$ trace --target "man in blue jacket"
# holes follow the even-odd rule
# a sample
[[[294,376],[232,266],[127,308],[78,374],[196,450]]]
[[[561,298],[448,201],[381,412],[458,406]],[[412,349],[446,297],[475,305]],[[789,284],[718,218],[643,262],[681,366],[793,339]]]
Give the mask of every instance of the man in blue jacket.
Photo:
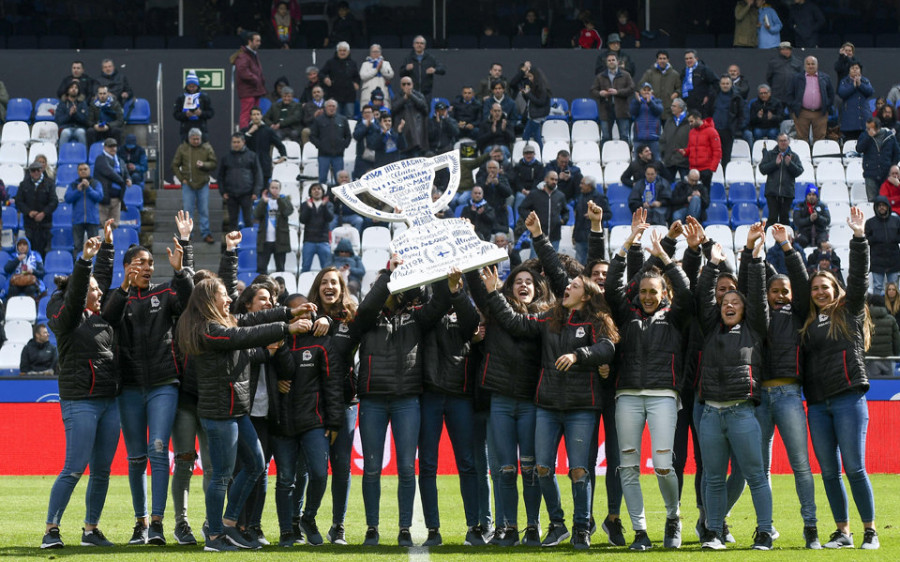
[[[796,74],[791,83],[789,104],[797,133],[797,138],[808,141],[811,132],[814,141],[824,139],[827,129],[827,117],[834,100],[835,90],[830,78],[827,74],[818,71],[818,61],[816,57],[808,56],[804,62],[805,72]]]
[[[72,224],[74,243],[74,255],[83,247],[85,235],[89,238],[97,236],[99,228],[99,204],[103,198],[103,188],[97,180],[91,177],[90,166],[86,163],[82,163],[77,166],[78,178],[68,185],[64,197],[65,202],[71,206],[72,212]]]

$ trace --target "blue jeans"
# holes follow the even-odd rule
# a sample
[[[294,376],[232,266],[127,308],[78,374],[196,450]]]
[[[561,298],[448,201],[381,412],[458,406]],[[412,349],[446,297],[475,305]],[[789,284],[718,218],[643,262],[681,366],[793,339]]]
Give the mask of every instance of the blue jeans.
[[[491,398],[491,407],[489,421],[489,432],[495,445],[496,461],[499,468],[500,495],[502,508],[495,519],[498,525],[502,524],[517,527],[517,519],[519,500],[517,486],[517,470],[520,463],[523,483],[523,498],[526,511],[527,525],[539,525],[541,494],[535,468],[535,440],[536,406],[530,401],[523,401],[494,393]]]
[[[487,529],[491,528],[495,520],[502,521],[502,501],[500,496],[499,477],[499,467],[496,460],[495,447],[489,427],[489,411],[476,411],[474,415],[473,432],[473,458],[477,482],[478,516],[478,523]],[[495,507],[492,513],[491,502],[492,490]]]
[[[607,515],[619,515],[623,496],[620,479],[616,470],[620,463],[618,439],[615,417],[616,410],[615,406],[614,387],[610,386],[604,386],[601,395],[602,406],[595,422],[593,435],[591,439],[589,465],[595,468],[589,471],[590,475],[592,492],[596,492],[595,477],[599,454],[599,428],[602,420],[604,430],[604,451],[606,463],[605,486],[607,494]],[[591,514],[593,515],[594,494],[592,493],[591,502]]]
[[[525,124],[522,135],[522,139],[525,141],[533,140],[537,143],[541,150],[543,150],[542,135],[542,126],[544,119],[537,121],[528,119]]]
[[[335,156],[320,156],[317,157],[319,169],[318,178],[320,184],[337,185],[336,177],[338,172],[344,170],[344,160],[343,155]],[[331,169],[333,173],[332,177],[334,181],[330,182],[328,181],[329,175],[329,169]]]
[[[226,495],[228,499],[224,514],[224,519],[236,521],[254,485],[264,470],[263,452],[249,415],[244,415],[238,418],[219,420],[201,418],[201,423],[207,434],[209,445],[212,469],[210,484],[206,492],[206,512],[210,536],[218,536],[224,532],[223,511]],[[239,456],[243,468],[237,474],[233,475],[235,463]]]
[[[726,481],[727,511],[726,515],[741,497],[745,486],[745,480],[736,457],[733,451],[730,458],[731,472]],[[699,495],[697,499],[698,507],[701,513],[701,517],[705,516],[706,493],[707,489],[706,473],[703,467],[702,447],[695,450],[695,457],[700,457],[697,474],[700,479],[699,486]],[[705,405],[701,403],[697,394],[695,392],[692,412],[694,428],[696,429],[699,443],[699,430]]]
[[[69,127],[60,131],[59,145],[60,145],[70,142],[79,142],[86,145],[86,132],[84,128],[76,127]]]
[[[758,140],[767,138],[772,140],[776,139],[779,132],[778,128],[765,129],[763,128],[754,128],[752,132],[754,140]]]
[[[462,205],[464,206],[468,205],[471,200],[471,189],[466,191],[458,191],[453,197],[451,201],[448,206],[454,211],[458,206]]]
[[[344,408],[343,424],[334,442],[330,447],[330,459],[332,474],[332,481],[331,490],[332,494],[333,514],[332,523],[337,524],[343,524],[348,506],[351,481],[351,459],[358,412],[358,404],[352,404]]]
[[[551,523],[564,523],[564,516],[555,471],[558,449],[561,437],[565,434],[565,443],[573,496],[573,520],[576,527],[587,529],[589,525],[590,513],[591,482],[588,477],[590,449],[589,443],[592,436],[596,412],[592,410],[558,411],[537,407],[536,412],[535,452],[539,483]],[[584,472],[577,479],[571,476],[574,471],[579,469]]]
[[[630,143],[630,128],[631,122],[629,118],[619,119],[614,119],[619,132],[620,139]],[[613,139],[612,132],[612,125],[613,121],[609,120],[600,120],[601,137],[603,143]]]
[[[398,476],[398,500],[399,528],[407,528],[411,527],[416,487],[415,470],[415,461],[420,425],[420,400],[418,395],[409,397],[368,397],[360,399],[359,420],[359,427],[364,459],[362,486],[367,525],[375,527],[379,525],[381,486],[380,480],[383,465],[384,443],[389,422],[393,438]]]
[[[427,391],[421,397],[421,422],[419,436],[419,488],[426,528],[432,529],[440,527],[437,483],[438,451],[445,421],[453,449],[460,483],[460,489],[467,527],[478,525],[478,491],[473,452],[473,425],[474,413],[472,399]]]
[[[183,209],[189,212],[192,218],[197,218],[199,222],[201,236],[204,237],[211,234],[209,215],[209,185],[208,183],[198,189],[193,189],[187,184],[182,184]]]
[[[113,398],[100,398],[79,400],[60,400],[60,407],[65,430],[66,444],[65,464],[51,489],[46,523],[59,525],[71,496],[86,467],[90,465],[90,474],[86,492],[86,512],[84,523],[90,525],[98,525],[105,502],[109,483],[110,467],[119,442],[119,413]]]
[[[886,286],[891,283],[898,284],[900,281],[900,272],[882,273],[870,272],[870,276],[872,283],[872,293],[876,295],[882,295]]]
[[[152,516],[160,518],[164,515],[168,493],[169,471],[169,443],[178,403],[178,386],[169,384],[145,389],[138,387],[124,387],[117,399],[122,430],[129,461],[129,480],[135,517],[142,518],[147,517],[147,490],[146,469],[149,456],[152,478]]]
[[[344,116],[348,119],[353,119],[356,113],[356,102],[344,102],[339,104],[339,113]]]
[[[700,197],[693,197],[688,204],[688,206],[673,211],[672,216],[672,222],[679,220],[683,222],[687,216],[693,217],[699,221],[702,213],[702,202]]]
[[[327,487],[329,451],[329,440],[323,428],[316,428],[294,437],[271,436],[270,441],[277,468],[277,476],[275,497],[279,526],[281,533],[291,532],[294,512],[294,502],[292,496],[295,490],[295,480],[298,455],[304,455],[309,476],[306,491],[306,506],[302,517],[314,520],[316,516]]]
[[[809,429],[815,454],[821,468],[824,486],[835,522],[849,522],[848,500],[841,475],[842,462],[848,479],[855,503],[863,522],[875,521],[874,497],[865,466],[865,451],[867,428],[869,419],[867,401],[863,393],[850,391],[816,404],[808,404]]]
[[[657,207],[652,207],[652,206],[647,209],[648,213],[648,222],[652,225],[668,226],[668,207],[663,206]]]
[[[301,257],[302,263],[301,273],[310,271],[314,255],[318,255],[320,267],[323,268],[331,264],[332,256],[329,242],[304,242],[303,244]]]
[[[645,424],[649,426],[653,455],[653,464],[666,509],[667,519],[677,519],[679,515],[679,500],[677,475],[673,467],[673,456],[674,436],[677,417],[677,400],[673,397],[619,395],[616,401],[616,426],[620,449],[620,463],[618,470],[627,507],[634,531],[647,529],[644,511],[644,503],[640,483],[642,435]]]
[[[763,466],[761,446],[761,431],[754,412],[754,406],[746,401],[734,406],[719,409],[709,405],[704,405],[699,428],[699,432],[706,484],[706,495],[704,503],[708,528],[718,533],[722,533],[727,507],[726,477],[729,459],[733,451],[751,490],[759,531],[772,532],[772,494]]]
[[[335,216],[329,225],[329,229],[333,230],[345,223],[349,224],[358,230],[361,236],[364,226],[364,218],[355,213],[349,212],[341,216]]]
[[[801,514],[805,526],[816,526],[815,486],[809,463],[807,423],[799,384],[788,384],[780,386],[761,388],[761,403],[756,408],[755,413],[761,429],[763,462],[766,475],[770,474],[772,449],[775,427],[778,427],[794,476],[796,490],[801,507]]]
[[[575,242],[574,244],[576,252],[576,260],[583,265],[587,265],[588,249],[588,242]]]

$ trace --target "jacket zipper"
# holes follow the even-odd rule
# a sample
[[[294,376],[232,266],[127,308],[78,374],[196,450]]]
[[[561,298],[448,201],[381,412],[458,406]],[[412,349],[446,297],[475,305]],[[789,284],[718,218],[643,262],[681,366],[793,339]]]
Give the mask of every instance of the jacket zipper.
[[[95,386],[96,378],[95,370],[93,365],[92,360],[88,360],[89,364],[91,370],[92,378],[91,386],[89,391],[89,395],[92,395]]]
[[[229,384],[230,392],[230,402],[229,415],[232,415],[234,410],[234,384],[230,382]]]
[[[848,386],[852,386],[852,382],[849,376],[849,373],[847,365],[847,353],[845,349],[842,353],[843,359],[843,365],[845,377],[847,382]]]

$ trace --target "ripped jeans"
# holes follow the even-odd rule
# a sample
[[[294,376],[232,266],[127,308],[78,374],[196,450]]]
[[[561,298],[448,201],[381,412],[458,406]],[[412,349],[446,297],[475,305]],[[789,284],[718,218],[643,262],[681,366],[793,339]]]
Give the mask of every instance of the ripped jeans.
[[[519,499],[517,486],[518,468],[521,463],[523,486],[522,494],[526,512],[527,525],[539,525],[541,493],[534,471],[535,459],[535,417],[536,407],[533,402],[514,398],[494,393],[491,398],[490,411],[488,423],[489,440],[496,445],[495,450],[490,454],[495,455],[496,463],[499,468],[499,496],[501,500],[501,506],[495,519],[497,526],[510,526],[518,528],[518,511]]]
[[[679,499],[678,478],[673,466],[673,451],[677,412],[677,399],[669,396],[641,396],[622,394],[616,398],[616,425],[620,450],[620,463],[618,469],[625,500],[634,531],[647,530],[642,492],[640,482],[642,438],[645,423],[649,426],[653,464],[666,509],[666,518],[671,519],[679,518]]]
[[[544,409],[538,406],[536,410],[535,452],[536,468],[541,491],[545,502],[551,523],[560,524],[564,522],[564,514],[561,504],[561,497],[555,473],[557,456],[560,440],[564,434],[573,496],[573,519],[575,527],[585,529],[589,527],[590,511],[591,483],[588,477],[590,446],[596,414],[594,410],[561,411]]]

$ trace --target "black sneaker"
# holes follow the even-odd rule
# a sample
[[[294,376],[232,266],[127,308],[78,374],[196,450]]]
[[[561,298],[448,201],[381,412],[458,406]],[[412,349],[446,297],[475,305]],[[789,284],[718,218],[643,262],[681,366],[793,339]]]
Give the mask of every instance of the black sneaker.
[[[411,534],[408,528],[403,528],[399,530],[397,540],[398,546],[405,547],[413,547],[414,545],[412,539]]]
[[[880,542],[877,533],[874,528],[866,528],[863,542],[860,547],[862,549],[867,549],[874,550],[880,548]]]
[[[52,527],[47,531],[43,537],[41,545],[41,549],[59,549],[64,548],[64,544],[61,539],[59,527]]]
[[[299,545],[305,545],[306,543],[304,536],[299,524],[299,517],[293,521],[292,526],[293,533],[294,537],[294,544]]]
[[[535,525],[529,525],[525,530],[521,542],[523,546],[537,547],[541,546],[541,530],[539,526]]]
[[[165,546],[166,544],[162,522],[161,520],[153,520],[150,524],[148,535],[147,543],[158,546]]]
[[[309,545],[318,546],[323,544],[323,538],[318,530],[315,519],[303,517],[300,520],[299,525],[302,532],[305,533],[307,542]]]
[[[757,528],[753,534],[754,542],[752,549],[757,550],[772,550],[773,540],[770,532],[761,531]]]
[[[364,541],[362,546],[378,546],[380,540],[380,536],[377,528],[369,526],[366,532]]]
[[[847,535],[838,530],[837,530],[831,534],[829,541],[824,544],[824,548],[834,549],[847,548],[853,548],[854,546],[852,534]]]
[[[293,532],[282,532],[280,535],[280,539],[278,545],[279,547],[288,548],[293,547],[295,538]]]
[[[806,544],[806,549],[822,549],[822,546],[819,540],[816,526],[805,526],[803,532],[804,537]]]
[[[570,537],[569,531],[564,523],[553,523],[551,522],[549,526],[547,534],[541,544],[542,547],[554,547],[564,540]]]
[[[730,543],[734,544],[736,541],[728,526],[727,522],[723,522],[723,532],[722,534],[726,543]]]
[[[345,532],[343,524],[334,524],[329,530],[327,534],[327,538],[331,544],[341,545],[343,546],[348,544],[345,538]]]
[[[226,542],[227,542],[236,547],[242,549],[256,549],[261,548],[259,544],[251,541],[249,536],[233,526],[226,526],[224,528],[224,535]]]
[[[190,526],[187,521],[182,521],[177,523],[173,534],[176,541],[179,545],[196,545],[197,541],[193,534]]]
[[[235,551],[240,550],[235,546],[234,546],[227,541],[223,533],[216,538],[205,541],[204,551],[211,552],[216,552]]]
[[[624,536],[622,521],[618,518],[611,521],[607,519],[601,524],[601,528],[607,535],[609,544],[615,546],[626,546],[626,540]]]
[[[263,546],[269,546],[270,542],[267,540],[263,531],[259,525],[255,525],[248,528],[248,530],[253,538]]]
[[[136,522],[133,530],[133,534],[131,538],[128,542],[129,545],[140,545],[147,544],[148,540],[148,528],[141,522]]]
[[[483,526],[479,524],[470,528],[467,532],[464,541],[464,546],[483,546],[488,544],[488,540]]]
[[[681,537],[682,525],[679,518],[671,519],[667,518],[665,526],[664,545],[665,548],[680,548],[682,541]]]
[[[571,542],[575,550],[586,550],[590,548],[590,534],[589,529],[586,528],[574,527]]]
[[[426,539],[421,546],[426,547],[434,547],[442,545],[442,537],[438,528],[433,529],[428,529],[428,535]]]
[[[204,522],[201,528],[201,533],[204,539],[204,542],[208,542],[211,540],[209,536],[209,528],[208,521],[204,521]]]
[[[630,550],[643,551],[651,549],[653,545],[648,536],[646,530],[636,530],[635,533],[635,539],[629,547]]]
[[[695,533],[700,541],[701,543],[710,538],[709,535],[709,531],[706,526],[704,518],[701,517],[697,522],[695,526]]]
[[[89,532],[83,529],[83,532],[81,540],[81,546],[90,546],[111,547],[115,545],[107,539],[99,528],[96,528]]]
[[[517,546],[519,543],[519,536],[517,527],[507,526],[505,527],[496,529],[494,536],[490,542],[492,545],[504,547],[508,547]]]

